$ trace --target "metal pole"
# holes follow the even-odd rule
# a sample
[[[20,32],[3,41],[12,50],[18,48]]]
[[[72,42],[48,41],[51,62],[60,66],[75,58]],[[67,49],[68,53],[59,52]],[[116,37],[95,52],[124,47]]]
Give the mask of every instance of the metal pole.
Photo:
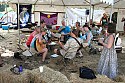
[[[110,22],[111,24],[112,17],[113,5],[111,5],[110,16]]]
[[[92,17],[92,22],[93,24],[93,20],[94,10],[94,4],[93,6]]]
[[[90,26],[91,14],[91,12],[92,0],[90,0],[90,8],[89,19],[89,26]]]
[[[7,18],[7,22],[8,24],[8,19],[7,8],[7,3],[6,1],[5,6]]]
[[[18,8],[17,6],[18,10],[18,13],[17,11],[18,17],[17,16],[18,20],[17,18],[18,21],[18,26],[19,38],[19,45],[20,43],[20,21],[19,8],[19,0],[18,1]]]

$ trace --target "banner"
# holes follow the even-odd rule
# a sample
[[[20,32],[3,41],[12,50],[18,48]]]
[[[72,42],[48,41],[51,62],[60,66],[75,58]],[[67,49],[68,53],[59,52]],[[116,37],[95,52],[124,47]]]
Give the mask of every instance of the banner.
[[[40,21],[43,20],[45,21],[47,25],[56,25],[57,23],[57,19],[58,13],[52,14],[51,13],[49,14],[40,13]]]
[[[32,5],[19,5],[19,10],[20,20],[19,18],[21,26],[23,26],[23,27],[27,25],[27,23],[31,22],[31,13]],[[18,5],[17,4],[17,6],[18,6]],[[18,9],[17,8],[17,10],[18,10]]]

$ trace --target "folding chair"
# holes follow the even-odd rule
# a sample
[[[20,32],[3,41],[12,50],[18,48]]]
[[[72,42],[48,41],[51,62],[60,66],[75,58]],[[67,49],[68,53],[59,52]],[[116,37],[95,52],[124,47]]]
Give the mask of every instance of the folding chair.
[[[21,53],[26,56],[32,56],[33,55],[30,51],[30,49],[26,46],[26,42],[27,38],[24,34],[20,34],[19,37],[19,43],[17,44],[19,49],[20,51],[21,49]],[[27,55],[28,54],[30,55]]]

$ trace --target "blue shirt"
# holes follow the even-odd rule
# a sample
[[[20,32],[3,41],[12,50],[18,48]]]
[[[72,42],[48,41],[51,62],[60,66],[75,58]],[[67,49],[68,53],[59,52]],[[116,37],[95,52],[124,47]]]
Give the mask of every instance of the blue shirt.
[[[64,28],[60,33],[62,33],[66,34],[70,32],[71,31],[69,26],[65,26],[65,30]],[[60,26],[59,31],[62,27],[64,26]]]
[[[86,40],[89,33],[90,33],[90,39],[88,41],[89,46],[91,44],[91,40],[93,37],[92,33],[93,32],[89,31],[85,33],[82,37],[83,40]]]

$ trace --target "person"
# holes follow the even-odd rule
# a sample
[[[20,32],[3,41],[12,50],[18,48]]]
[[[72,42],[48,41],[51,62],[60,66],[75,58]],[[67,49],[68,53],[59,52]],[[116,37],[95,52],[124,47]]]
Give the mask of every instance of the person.
[[[102,26],[103,27],[105,23],[108,23],[108,17],[107,17],[106,13],[104,13],[102,18],[101,18],[100,22]]]
[[[79,49],[80,45],[78,43],[74,38],[75,38],[81,43],[83,43],[83,40],[82,39],[78,37],[78,31],[75,29],[74,28],[72,32],[70,32],[70,34],[71,38],[68,39],[65,45],[64,45],[59,41],[58,43],[62,49],[54,49],[54,53],[56,53],[56,54],[64,56],[65,58],[72,59],[74,58],[76,54],[78,49]],[[80,54],[80,56],[81,56],[81,55]]]
[[[98,65],[98,70],[97,70],[99,74],[105,75],[112,79],[116,77],[117,75],[117,55],[116,51],[114,47],[114,34],[116,30],[115,29],[114,24],[110,23],[109,22],[107,32],[108,36],[107,37],[104,41],[100,39],[99,42],[100,43],[103,45],[103,49],[101,55]]]
[[[1,55],[0,53],[0,67],[4,66],[3,65]]]
[[[30,47],[31,42],[35,35],[39,33],[40,31],[40,27],[36,27],[34,31],[31,33],[26,42],[27,47]]]
[[[92,24],[91,31],[94,36],[97,36],[97,32],[98,28],[95,24]]]
[[[82,34],[84,34],[82,38],[84,41],[85,39],[86,44],[87,42],[89,46],[91,45],[91,41],[93,37],[90,27],[88,25],[84,25],[83,28],[84,31],[86,31]]]
[[[76,30],[78,30],[79,34],[80,39],[82,35],[81,34],[82,28],[80,26],[80,22],[76,22]]]
[[[52,31],[51,33],[52,26],[50,25],[46,25],[45,21],[43,19],[40,24],[41,29],[42,33],[45,33],[45,35],[43,35],[43,38],[47,41],[45,42],[49,42],[49,41],[52,36],[56,36],[55,35]]]
[[[46,34],[43,34],[42,32],[36,35],[35,36],[32,40],[31,44],[30,45],[30,50],[32,53],[41,54],[42,54],[42,63],[46,62],[45,61],[46,56],[48,52],[48,49],[46,47],[46,43],[45,38],[44,40],[42,36]]]
[[[70,31],[71,31],[69,26],[66,26],[65,22],[66,21],[62,20],[62,27],[61,25],[58,31],[60,34],[61,32],[62,38],[63,43],[67,43],[65,42],[67,41],[69,37],[68,38]]]
[[[123,17],[121,21],[122,22],[124,22],[124,27],[123,25],[124,33],[125,35],[125,18]]]

